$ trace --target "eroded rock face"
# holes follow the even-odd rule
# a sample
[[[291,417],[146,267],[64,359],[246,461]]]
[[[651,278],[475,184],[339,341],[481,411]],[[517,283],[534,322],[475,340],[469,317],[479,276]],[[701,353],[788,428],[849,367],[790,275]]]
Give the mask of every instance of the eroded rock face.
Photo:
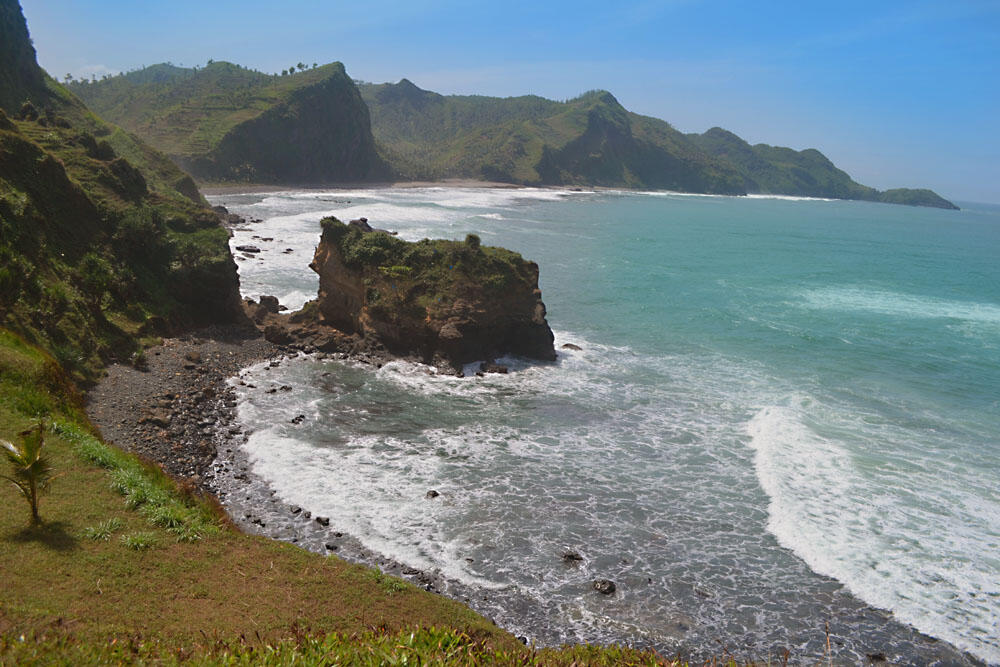
[[[332,217],[323,221],[324,231],[310,267],[321,276],[317,305],[321,321],[346,333],[376,340],[393,354],[415,356],[426,362],[460,369],[463,364],[510,354],[544,360],[554,360],[553,335],[545,319],[546,311],[538,285],[538,266],[505,249],[479,246],[478,237],[470,236],[465,242],[441,241],[406,242],[363,224],[345,225]]]

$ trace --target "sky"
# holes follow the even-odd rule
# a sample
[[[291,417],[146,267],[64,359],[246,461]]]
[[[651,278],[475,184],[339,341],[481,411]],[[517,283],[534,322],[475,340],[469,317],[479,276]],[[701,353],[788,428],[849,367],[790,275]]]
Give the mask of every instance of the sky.
[[[375,82],[409,79],[422,88],[446,94],[523,95],[567,99],[591,89],[608,89],[629,110],[667,120],[683,132],[701,132],[718,125],[752,142],[820,150],[859,182],[879,188],[925,186],[954,201],[1000,202],[1000,0],[785,2],[672,0],[459,2],[451,0],[388,1],[250,0],[21,0],[41,66],[58,79],[120,72],[162,62],[191,66],[222,59],[271,73],[299,63],[343,62],[352,78]]]

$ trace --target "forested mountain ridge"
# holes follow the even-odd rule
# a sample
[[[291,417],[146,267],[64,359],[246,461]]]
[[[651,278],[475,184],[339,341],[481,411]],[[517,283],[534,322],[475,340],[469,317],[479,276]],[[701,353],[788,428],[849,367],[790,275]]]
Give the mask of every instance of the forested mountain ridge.
[[[845,172],[838,168],[818,150],[808,149],[801,151],[764,144],[751,145],[736,135],[721,128],[714,127],[702,134],[687,134],[693,142],[708,153],[729,161],[739,169],[744,179],[743,183],[748,192],[797,196],[816,196],[840,199],[849,199],[948,208],[958,208],[929,189],[891,189],[883,192],[856,182]]]
[[[591,91],[565,103],[534,96],[499,98],[480,96],[444,96],[420,89],[406,79],[396,84],[363,84],[359,86],[372,114],[373,131],[383,152],[402,175],[413,179],[474,178],[532,185],[569,185],[672,189],[723,194],[744,194],[739,176],[726,162],[708,156],[667,125],[670,140],[661,141],[640,122],[638,132],[633,126],[639,117],[629,113],[608,91]]]

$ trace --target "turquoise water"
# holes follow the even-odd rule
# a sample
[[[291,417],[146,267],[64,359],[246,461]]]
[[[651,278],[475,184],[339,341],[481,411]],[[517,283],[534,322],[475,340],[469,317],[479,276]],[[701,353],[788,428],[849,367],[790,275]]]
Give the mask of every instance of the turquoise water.
[[[909,665],[965,660],[910,629],[941,639],[990,663],[1000,663],[1000,233],[1000,208],[974,205],[957,212],[852,202],[625,193],[427,188],[224,196],[213,201],[265,221],[236,233],[234,245],[252,241],[265,249],[260,258],[239,258],[245,294],[274,293],[293,309],[316,292],[316,278],[307,267],[322,215],[361,216],[406,238],[482,236],[484,243],[511,247],[540,264],[543,295],[557,342],[581,345],[549,366],[512,360],[512,375],[447,379],[401,361],[377,370],[339,362],[298,359],[270,372],[269,381],[294,384],[293,397],[242,388],[240,415],[253,432],[245,450],[282,498],[322,514],[375,550],[491,592],[491,612],[503,624],[540,639],[628,640],[700,654],[718,652],[719,642],[758,657],[787,648],[804,661],[824,654],[828,621],[837,658],[854,662],[875,651]],[[526,628],[505,598],[530,599],[545,619]],[[597,578],[615,579],[619,592],[607,599],[588,587]],[[569,548],[584,555],[583,564],[569,568],[559,556]],[[309,416],[300,426],[286,423],[291,411]],[[442,493],[432,502],[423,496],[430,487]]]

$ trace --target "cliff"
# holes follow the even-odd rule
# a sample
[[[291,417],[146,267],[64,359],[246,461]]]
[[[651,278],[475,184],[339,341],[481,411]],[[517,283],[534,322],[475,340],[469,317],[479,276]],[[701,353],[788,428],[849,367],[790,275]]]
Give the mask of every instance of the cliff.
[[[163,64],[94,82],[75,82],[70,88],[102,115],[140,135],[200,180],[284,183],[327,183],[387,179],[390,171],[376,152],[368,111],[356,87],[339,62],[280,76],[253,71],[227,62],[213,62],[203,68],[181,68]]]
[[[38,68],[25,22],[16,0],[0,0],[0,80],[4,85],[0,116],[0,328],[10,329],[52,354],[78,381],[93,381],[107,361],[140,359],[143,339],[194,326],[243,321],[235,263],[228,249],[228,234],[202,199],[192,180],[169,160],[134,137],[95,116],[78,99]]]
[[[333,217],[322,220],[323,233],[310,267],[320,275],[318,299],[303,311],[315,313],[316,320],[344,334],[367,340],[367,347],[382,347],[395,356],[413,356],[425,362],[458,370],[465,364],[479,360],[492,360],[506,354],[554,361],[553,335],[545,319],[546,312],[538,285],[539,266],[506,249],[480,246],[478,237],[471,235],[463,242],[438,240],[409,243],[382,231],[372,230],[363,219],[346,225]],[[307,316],[293,315],[291,320],[300,322]]]

